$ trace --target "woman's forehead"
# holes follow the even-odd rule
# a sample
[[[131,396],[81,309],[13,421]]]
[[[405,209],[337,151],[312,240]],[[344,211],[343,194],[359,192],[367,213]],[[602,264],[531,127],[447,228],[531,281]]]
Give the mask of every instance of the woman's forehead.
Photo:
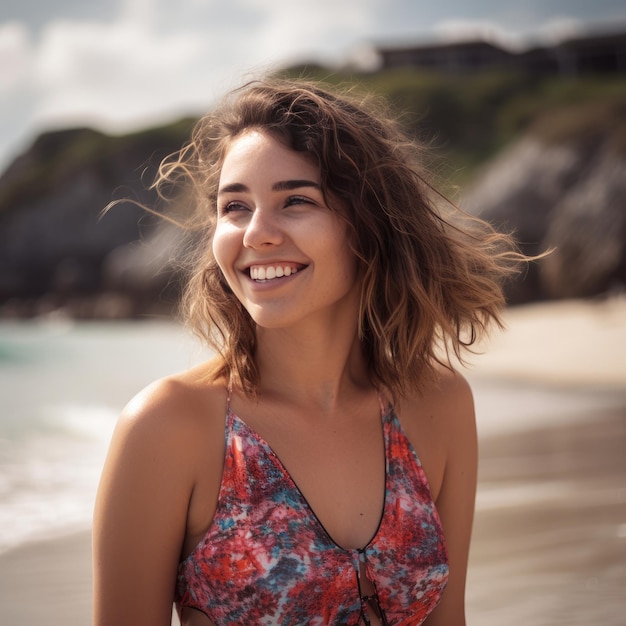
[[[321,176],[319,167],[309,153],[296,151],[291,148],[282,140],[273,133],[263,129],[251,128],[231,139],[225,150],[220,173],[220,186],[224,181],[233,182],[238,182],[230,178],[241,176],[261,175],[277,177],[288,177],[293,175],[304,176],[319,183]]]

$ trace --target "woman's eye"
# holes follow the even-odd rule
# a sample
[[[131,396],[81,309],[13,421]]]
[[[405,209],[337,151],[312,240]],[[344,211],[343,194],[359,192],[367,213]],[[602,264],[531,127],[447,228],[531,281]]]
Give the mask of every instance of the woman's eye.
[[[306,197],[300,196],[290,196],[285,203],[286,206],[291,206],[301,204],[313,204],[312,200]]]
[[[225,215],[234,211],[246,210],[246,206],[238,202],[229,202],[221,207],[218,212],[222,215]]]

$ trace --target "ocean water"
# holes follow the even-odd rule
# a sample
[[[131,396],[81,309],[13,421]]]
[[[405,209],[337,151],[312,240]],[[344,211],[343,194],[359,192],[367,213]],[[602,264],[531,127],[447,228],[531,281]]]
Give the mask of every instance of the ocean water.
[[[144,386],[157,378],[191,366],[209,355],[177,323],[162,321],[106,323],[74,323],[62,320],[51,322],[0,322],[0,552],[29,540],[48,537],[89,527],[98,480],[116,419],[125,404]]]

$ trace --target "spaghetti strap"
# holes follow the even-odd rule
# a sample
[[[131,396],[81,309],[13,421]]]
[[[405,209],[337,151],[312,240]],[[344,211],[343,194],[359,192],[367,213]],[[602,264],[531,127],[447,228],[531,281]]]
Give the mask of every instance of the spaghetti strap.
[[[232,392],[232,380],[229,379],[229,381],[227,387],[227,392],[226,407],[228,413],[230,411]]]
[[[381,416],[384,416],[387,410],[387,408],[383,399],[382,394],[381,392],[378,392],[377,395],[381,412]]]

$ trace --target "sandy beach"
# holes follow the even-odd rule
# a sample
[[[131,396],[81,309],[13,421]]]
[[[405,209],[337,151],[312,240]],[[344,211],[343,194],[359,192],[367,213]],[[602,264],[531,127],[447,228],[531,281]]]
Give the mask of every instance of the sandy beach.
[[[577,419],[573,424],[534,428],[511,435],[495,435],[481,439],[481,462],[467,596],[468,625],[495,626],[503,624],[546,626],[566,625],[595,626],[623,626],[626,604],[626,425],[626,402],[620,408],[590,412],[588,420]]]
[[[483,348],[488,352],[474,358],[466,373],[475,392],[480,440],[480,474],[467,595],[469,626],[624,626],[626,610],[626,298],[617,298],[600,302],[567,302],[519,307],[506,312],[507,333],[497,333]],[[24,545],[0,554],[0,623],[15,626],[85,626],[91,623],[91,568],[89,532]]]

